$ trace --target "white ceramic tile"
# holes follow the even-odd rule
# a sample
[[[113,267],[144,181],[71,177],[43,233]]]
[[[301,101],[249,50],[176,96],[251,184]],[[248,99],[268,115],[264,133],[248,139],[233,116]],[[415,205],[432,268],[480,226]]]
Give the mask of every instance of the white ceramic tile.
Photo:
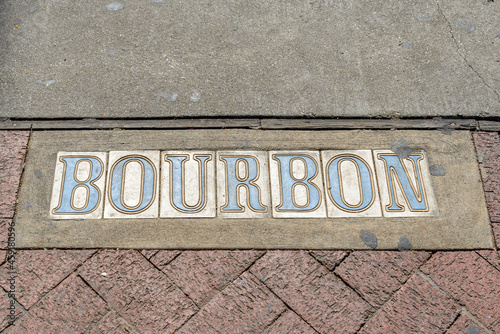
[[[181,217],[182,218],[216,217],[215,152],[211,151],[165,151],[161,153],[161,188],[160,217],[165,218]],[[201,177],[202,171],[204,175]]]
[[[385,217],[433,216],[437,215],[437,204],[432,186],[428,163],[425,152],[412,153],[409,158],[401,160],[391,150],[374,150],[373,153],[379,186],[382,212]],[[383,161],[388,161],[387,166],[391,165],[400,166],[397,168],[391,168],[392,172],[389,179],[388,169]],[[401,185],[406,186],[407,190],[405,192]],[[399,177],[394,176],[399,169]],[[394,190],[390,191],[390,184],[392,184]],[[386,159],[380,158],[386,155]]]
[[[217,153],[217,179],[218,217],[229,218],[260,218],[271,217],[271,210],[269,180],[268,153],[263,151],[222,151]]]
[[[55,170],[53,189],[50,208],[50,218],[55,219],[98,219],[102,218],[103,204],[107,166],[107,152],[58,152]]]
[[[270,175],[272,197],[272,215],[276,218],[327,218],[326,210],[322,168],[319,151],[269,151]]]
[[[154,218],[158,217],[159,212],[159,181],[160,175],[159,151],[109,151],[108,173],[106,189],[106,194],[104,214],[104,218]]]
[[[379,197],[378,188],[372,154],[371,150],[331,150],[331,151],[321,151],[322,157],[323,169],[325,180],[325,195],[327,206],[328,217],[382,217]]]

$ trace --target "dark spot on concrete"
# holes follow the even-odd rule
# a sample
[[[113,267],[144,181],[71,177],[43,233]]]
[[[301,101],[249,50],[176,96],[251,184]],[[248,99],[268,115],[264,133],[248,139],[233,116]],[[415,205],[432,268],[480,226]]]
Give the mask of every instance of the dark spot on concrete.
[[[403,139],[399,139],[401,140],[397,140],[391,144],[391,149],[400,159],[404,159],[408,158],[408,156],[416,151],[417,150],[411,149],[408,145],[408,143]]]
[[[446,135],[451,135],[452,133],[452,129],[451,129],[447,127],[443,127],[443,129],[441,129],[441,133],[442,133]]]
[[[477,327],[474,325],[472,325],[467,328],[467,333],[470,334],[480,334],[481,332],[481,330]]]
[[[360,236],[362,240],[365,244],[373,249],[376,249],[378,245],[378,240],[376,236],[371,232],[366,230],[362,230],[360,233]]]
[[[401,251],[412,250],[413,248],[413,247],[408,238],[405,234],[404,236],[401,237],[398,243],[398,250]]]
[[[435,164],[435,165],[430,166],[430,174],[433,176],[445,176],[446,172],[444,167],[443,166],[439,164]]]
[[[33,205],[32,201],[31,203],[30,201],[24,208],[26,209],[32,207]]]
[[[416,16],[417,20],[421,22],[425,22],[432,21],[432,18],[426,15],[422,14],[417,14]]]
[[[36,170],[35,169],[34,174],[38,179],[41,179],[42,177],[42,172],[40,170]]]

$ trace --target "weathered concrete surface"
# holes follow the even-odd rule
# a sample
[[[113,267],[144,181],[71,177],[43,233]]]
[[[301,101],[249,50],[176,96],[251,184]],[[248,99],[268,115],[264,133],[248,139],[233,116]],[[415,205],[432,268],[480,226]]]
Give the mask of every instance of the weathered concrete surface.
[[[139,1],[121,0],[121,5],[109,0],[71,1],[67,0],[27,1],[5,0],[0,3],[0,117],[23,118],[110,117],[114,118],[171,116],[260,115],[300,116],[306,114],[325,116],[422,116],[439,115],[500,116],[500,30],[499,26],[500,3],[486,0],[422,0],[409,2],[356,0],[270,1],[233,2],[213,1]]]
[[[474,148],[469,131],[455,131],[448,135],[435,131],[270,131],[244,130],[124,131],[35,132],[32,137],[19,199],[16,221],[18,232],[16,247],[92,248],[96,247],[152,249],[156,248],[177,249],[202,248],[230,249],[234,248],[323,249],[371,249],[361,238],[361,231],[369,231],[376,239],[376,249],[400,249],[403,240],[414,249],[493,249],[492,235]],[[149,150],[236,150],[240,149],[265,150],[276,150],[375,149],[390,149],[393,143],[402,139],[409,143],[409,147],[425,150],[430,165],[442,165],[446,172],[444,176],[432,176],[432,183],[437,201],[439,214],[433,217],[379,218],[322,219],[307,218],[279,219],[272,218],[254,219],[221,219],[217,218],[183,219],[143,219],[53,220],[49,219],[50,203],[57,152],[63,150],[72,151]]]

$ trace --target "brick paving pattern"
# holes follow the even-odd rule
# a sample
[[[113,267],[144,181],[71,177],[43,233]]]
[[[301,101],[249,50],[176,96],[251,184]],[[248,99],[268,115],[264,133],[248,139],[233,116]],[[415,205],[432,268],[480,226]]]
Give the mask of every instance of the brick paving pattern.
[[[29,133],[20,131],[0,131],[0,232],[3,237],[0,248],[3,261],[0,271],[0,286],[3,290],[0,296],[0,331],[7,333],[89,333],[94,334],[155,333],[263,333],[271,334],[292,333],[500,333],[500,269],[498,252],[491,250],[453,252],[391,251],[257,251],[103,250],[19,250],[16,256],[17,273],[15,303],[17,318],[13,325],[8,324],[8,271],[5,256],[7,227],[14,214],[16,192],[19,184]],[[493,235],[500,245],[500,139],[497,133],[473,133],[483,178],[492,224]]]

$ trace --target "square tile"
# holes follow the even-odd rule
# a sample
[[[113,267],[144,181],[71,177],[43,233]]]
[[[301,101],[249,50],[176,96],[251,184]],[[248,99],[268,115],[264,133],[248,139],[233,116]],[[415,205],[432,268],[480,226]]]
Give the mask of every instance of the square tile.
[[[104,218],[154,218],[158,217],[159,206],[158,202],[159,186],[159,170],[160,165],[159,161],[160,151],[109,151],[108,175],[107,179]]]
[[[98,219],[102,218],[104,193],[106,176],[107,156],[107,152],[58,152],[55,170],[49,217],[53,219]]]
[[[217,153],[217,178],[218,216],[225,218],[264,218],[271,217],[271,203],[270,198],[268,152],[260,151],[222,151]]]
[[[327,218],[326,210],[324,188],[320,155],[319,151],[269,151],[270,171],[270,176],[272,195],[272,203],[273,209],[272,214],[274,218]]]
[[[165,218],[179,217],[183,218],[198,217],[216,217],[215,152],[211,151],[165,151],[161,153],[161,188],[160,211],[160,217]]]
[[[392,150],[374,150],[373,153],[380,193],[382,213],[386,217],[434,216],[436,216],[438,212],[436,200],[432,186],[428,163],[425,152],[421,151],[411,153],[406,159],[400,159]]]
[[[321,151],[323,170],[325,177],[325,195],[327,206],[327,211],[328,217],[382,217],[379,194],[372,154],[372,150],[331,150],[331,151]]]

